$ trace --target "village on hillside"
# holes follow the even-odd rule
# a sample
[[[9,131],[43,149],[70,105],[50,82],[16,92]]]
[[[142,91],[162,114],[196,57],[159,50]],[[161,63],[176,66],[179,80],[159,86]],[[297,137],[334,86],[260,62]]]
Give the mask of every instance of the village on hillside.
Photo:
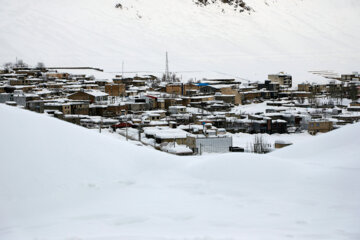
[[[245,152],[265,153],[294,144],[291,140],[282,140],[281,135],[302,136],[306,134],[310,137],[319,133],[325,133],[340,127],[360,120],[360,75],[356,72],[336,77],[332,76],[328,84],[317,84],[309,82],[304,79],[303,83],[293,86],[292,75],[285,73],[269,74],[266,80],[255,82],[242,82],[236,79],[209,79],[182,81],[173,73],[167,72],[161,77],[150,75],[127,77],[118,74],[112,79],[99,79],[87,74],[71,74],[60,68],[48,68],[41,63],[34,67],[29,67],[20,60],[13,64],[5,64],[3,69],[0,69],[0,103],[24,108],[32,111],[49,115],[62,120],[88,128],[119,135],[166,152],[179,155],[195,155],[207,153]],[[242,133],[251,136],[251,140],[242,145],[238,143]],[[279,140],[267,141],[258,133],[276,135]],[[92,69],[97,72],[102,69]]]

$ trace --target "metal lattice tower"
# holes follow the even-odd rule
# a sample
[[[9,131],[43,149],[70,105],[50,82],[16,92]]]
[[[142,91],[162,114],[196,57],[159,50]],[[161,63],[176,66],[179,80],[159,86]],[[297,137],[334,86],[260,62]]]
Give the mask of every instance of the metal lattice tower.
[[[169,82],[170,80],[169,65],[168,56],[168,52],[166,52],[166,62],[165,77],[165,81]]]

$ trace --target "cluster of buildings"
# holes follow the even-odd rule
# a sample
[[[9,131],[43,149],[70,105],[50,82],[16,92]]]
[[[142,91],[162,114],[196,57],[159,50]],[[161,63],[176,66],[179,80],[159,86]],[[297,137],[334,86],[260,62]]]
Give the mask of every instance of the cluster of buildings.
[[[305,83],[301,84],[294,90],[291,75],[283,73],[269,75],[267,81],[244,84],[235,79],[204,79],[200,81],[183,83],[170,81],[162,81],[155,76],[150,75],[127,78],[119,75],[111,80],[101,80],[85,74],[70,74],[44,68],[19,67],[0,71],[0,103],[22,107],[40,113],[45,113],[60,119],[89,128],[110,128],[130,139],[137,140],[161,150],[180,155],[197,154],[217,152],[241,151],[245,150],[233,145],[232,134],[240,132],[249,133],[276,133],[281,134],[308,131],[312,134],[329,131],[342,125],[360,120],[360,104],[357,100],[360,95],[360,82],[358,74],[344,75],[340,79],[324,85]],[[248,113],[241,110],[241,105],[257,104],[265,106],[257,112]],[[352,99],[348,104],[343,104],[344,99]]]

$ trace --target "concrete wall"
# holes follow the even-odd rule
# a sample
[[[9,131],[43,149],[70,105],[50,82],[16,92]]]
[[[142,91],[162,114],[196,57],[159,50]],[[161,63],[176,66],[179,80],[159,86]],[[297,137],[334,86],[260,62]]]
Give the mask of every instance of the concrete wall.
[[[230,137],[210,137],[206,138],[196,138],[195,140],[195,144],[198,153],[224,153],[229,152],[229,147],[233,146],[232,145],[232,138]]]

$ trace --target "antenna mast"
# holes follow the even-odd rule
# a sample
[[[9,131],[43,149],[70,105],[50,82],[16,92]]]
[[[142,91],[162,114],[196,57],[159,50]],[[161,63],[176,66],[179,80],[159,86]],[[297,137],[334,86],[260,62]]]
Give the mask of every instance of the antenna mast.
[[[168,56],[168,52],[166,52],[166,64],[165,77],[165,81],[168,82],[170,81],[169,66]]]

